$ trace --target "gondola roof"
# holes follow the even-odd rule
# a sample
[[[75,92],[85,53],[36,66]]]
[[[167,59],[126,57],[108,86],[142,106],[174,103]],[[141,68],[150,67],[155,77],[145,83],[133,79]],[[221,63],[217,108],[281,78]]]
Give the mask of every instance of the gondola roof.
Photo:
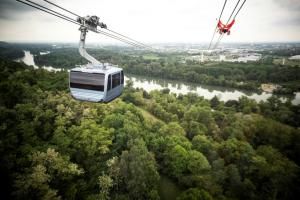
[[[74,71],[88,73],[96,73],[111,74],[117,72],[119,72],[123,69],[116,66],[109,64],[105,64],[105,68],[101,65],[88,64],[83,67],[77,67],[72,69],[71,71],[74,72]]]

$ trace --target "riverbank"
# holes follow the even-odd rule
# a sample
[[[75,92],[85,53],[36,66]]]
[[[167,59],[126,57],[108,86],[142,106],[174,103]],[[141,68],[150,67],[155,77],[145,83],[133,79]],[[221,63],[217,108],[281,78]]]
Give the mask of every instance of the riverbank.
[[[195,93],[200,96],[202,96],[206,99],[211,99],[216,95],[220,100],[225,102],[231,100],[237,100],[243,96],[246,96],[247,98],[254,99],[256,102],[265,101],[273,95],[271,93],[263,92],[261,93],[248,91],[246,90],[241,90],[228,87],[215,86],[211,86],[202,84],[191,83],[183,81],[179,81],[164,79],[128,74],[125,76],[125,80],[133,80],[133,88],[142,88],[148,92],[155,90],[160,90],[165,88],[169,88],[171,93],[182,94]],[[34,55],[28,51],[24,51],[26,56],[18,60],[23,62],[28,65],[31,65],[35,67],[38,67],[34,61]],[[291,98],[292,104],[296,105],[300,104],[300,93],[296,93],[294,97],[290,96],[278,95],[282,101],[286,101]],[[54,68],[50,66],[42,66],[47,70],[52,71],[58,71],[63,70],[60,68]]]

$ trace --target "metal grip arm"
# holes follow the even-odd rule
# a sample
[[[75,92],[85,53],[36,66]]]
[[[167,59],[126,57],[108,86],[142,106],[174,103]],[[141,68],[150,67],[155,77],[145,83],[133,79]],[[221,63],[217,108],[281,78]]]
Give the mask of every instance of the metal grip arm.
[[[85,41],[86,37],[87,29],[86,27],[81,26],[79,30],[81,31],[79,46],[79,51],[80,55],[86,59],[93,64],[98,65],[102,64],[96,59],[89,54],[87,52],[85,46]]]

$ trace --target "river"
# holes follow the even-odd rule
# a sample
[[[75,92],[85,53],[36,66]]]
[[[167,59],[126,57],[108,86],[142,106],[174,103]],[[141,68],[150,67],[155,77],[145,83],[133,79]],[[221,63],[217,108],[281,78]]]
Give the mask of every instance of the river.
[[[16,60],[18,62],[22,62],[26,64],[27,65],[32,66],[36,69],[37,69],[40,67],[36,65],[34,61],[34,55],[29,52],[31,51],[24,51],[24,57]],[[50,71],[60,71],[63,69],[58,68],[54,68],[51,66],[42,66],[42,68],[47,70]],[[41,52],[42,54],[40,55],[45,55],[51,52]]]
[[[172,93],[181,94],[186,94],[192,92],[204,97],[206,99],[210,99],[216,96],[222,101],[234,100],[238,100],[240,97],[245,96],[258,102],[261,101],[266,101],[272,94],[264,92],[260,94],[236,89],[214,86],[209,86],[205,85],[188,83],[184,82],[167,80],[155,78],[137,76],[135,75],[126,75],[124,80],[129,80],[129,79],[133,81],[133,87],[138,88],[142,88],[148,92],[158,89],[159,90],[165,88],[169,88]],[[18,61],[23,62],[28,65],[31,65],[38,69],[34,61],[34,56],[28,51],[24,51],[25,55],[23,58],[18,59]],[[295,105],[300,105],[300,92],[295,94],[291,102]],[[43,66],[44,69],[51,71],[59,71],[62,70],[58,68],[54,68],[50,66]],[[284,101],[288,98],[284,97],[280,97]]]

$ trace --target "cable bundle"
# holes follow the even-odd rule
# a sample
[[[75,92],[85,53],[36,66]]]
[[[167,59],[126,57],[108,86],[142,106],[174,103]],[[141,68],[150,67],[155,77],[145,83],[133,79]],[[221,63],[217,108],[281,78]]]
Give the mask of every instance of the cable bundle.
[[[100,26],[101,30],[96,28],[91,31],[95,32],[117,40],[133,46],[139,48],[151,50],[153,50],[153,48],[152,47],[137,41],[124,35],[112,30],[107,28],[106,24],[101,23],[102,25]],[[89,27],[72,18],[52,9],[46,7],[30,0],[15,0],[17,1],[44,12],[74,24],[88,28],[90,28]],[[43,1],[56,7],[77,17],[77,19],[84,19],[84,18],[77,14],[58,5],[47,0],[43,0]]]
[[[228,26],[231,19],[233,15],[234,15],[233,19],[233,23],[234,22],[237,16],[247,0],[244,0],[237,11],[238,12],[235,12],[240,3],[241,1],[242,0],[238,0],[238,1],[235,6],[230,16],[227,21],[224,25],[226,27]],[[215,44],[212,49],[216,49],[221,41],[224,35],[224,33],[220,32],[220,34]],[[212,38],[209,45],[208,50],[211,50],[212,45],[215,37],[215,35],[218,29],[218,24],[217,24],[214,31]],[[219,24],[222,16],[222,15],[227,3],[227,0],[225,0],[225,1],[222,8],[218,21]],[[235,13],[235,16],[234,14]]]

